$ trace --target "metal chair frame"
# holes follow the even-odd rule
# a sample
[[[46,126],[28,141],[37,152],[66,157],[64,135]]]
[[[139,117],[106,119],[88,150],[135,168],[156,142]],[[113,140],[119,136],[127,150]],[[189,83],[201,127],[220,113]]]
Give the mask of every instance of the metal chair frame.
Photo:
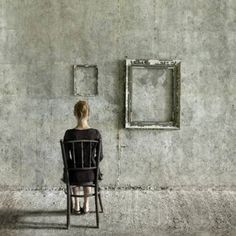
[[[69,229],[70,225],[70,216],[72,212],[72,197],[79,197],[81,198],[85,196],[84,194],[76,195],[77,194],[72,194],[71,188],[75,184],[71,184],[69,180],[69,172],[72,171],[95,170],[95,179],[93,183],[91,184],[84,183],[80,183],[77,185],[85,187],[90,187],[94,188],[94,193],[86,194],[87,197],[91,197],[94,196],[95,198],[96,221],[96,227],[99,228],[99,219],[98,200],[99,200],[101,211],[99,212],[103,213],[103,207],[101,197],[101,193],[98,180],[98,176],[99,166],[101,151],[101,143],[100,139],[98,140],[73,140],[65,141],[62,139],[60,139],[61,148],[64,166],[65,176],[66,186],[66,190],[65,192],[67,196],[67,219],[66,228]],[[84,167],[84,159],[83,161],[84,154],[83,143],[89,143],[90,147],[90,151],[89,155],[90,161],[91,159],[91,143],[97,143],[98,147],[98,151],[96,154],[96,166],[91,166],[91,160],[90,162],[89,160],[90,166],[88,167]],[[81,152],[82,163],[82,167],[78,168],[76,167],[75,146],[76,143],[80,143],[81,147],[82,147]],[[74,164],[74,168],[69,168],[68,166],[66,150],[66,146],[67,142],[72,144],[72,148],[71,152],[72,160]]]

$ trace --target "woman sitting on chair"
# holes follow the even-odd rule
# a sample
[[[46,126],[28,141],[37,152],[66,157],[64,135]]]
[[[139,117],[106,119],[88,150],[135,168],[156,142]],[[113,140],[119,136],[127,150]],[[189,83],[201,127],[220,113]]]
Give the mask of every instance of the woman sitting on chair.
[[[77,120],[77,124],[75,128],[70,129],[66,130],[64,137],[64,141],[85,139],[90,140],[98,140],[98,138],[102,142],[101,135],[98,129],[92,128],[88,124],[88,119],[90,114],[90,110],[88,102],[84,101],[78,101],[74,106],[74,114]],[[69,180],[71,185],[76,185],[73,189],[73,194],[79,195],[80,188],[80,184],[85,183],[93,182],[95,177],[93,169],[85,172],[69,172]],[[84,195],[84,202],[83,207],[80,207],[79,197],[74,197],[74,203],[73,211],[77,214],[85,213],[89,212],[89,197],[85,196],[91,192],[91,187],[83,187]],[[102,143],[101,142],[100,158],[100,162],[103,158]],[[102,174],[99,169],[98,176],[98,180],[102,180]],[[68,167],[72,164],[68,163]]]

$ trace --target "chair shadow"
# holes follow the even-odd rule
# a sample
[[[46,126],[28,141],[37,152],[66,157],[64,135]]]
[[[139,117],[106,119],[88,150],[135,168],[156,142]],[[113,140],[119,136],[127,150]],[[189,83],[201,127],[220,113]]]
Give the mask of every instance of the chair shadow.
[[[66,210],[54,210],[50,211],[44,210],[30,210],[8,209],[0,209],[0,229],[59,229],[57,230],[67,229],[66,227]],[[26,217],[41,217],[44,216],[48,217],[55,216],[60,216],[64,217],[64,221],[65,223],[57,223],[43,222],[27,221],[23,219]],[[71,227],[86,228],[96,228],[95,226],[85,225],[75,225],[71,224]]]

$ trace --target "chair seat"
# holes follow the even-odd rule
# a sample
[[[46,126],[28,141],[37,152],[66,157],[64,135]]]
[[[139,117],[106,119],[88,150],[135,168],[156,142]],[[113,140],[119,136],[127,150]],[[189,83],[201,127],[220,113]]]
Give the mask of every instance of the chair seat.
[[[95,187],[95,183],[93,182],[83,182],[81,183],[71,184],[71,186],[78,186],[89,187],[92,186],[90,187]]]

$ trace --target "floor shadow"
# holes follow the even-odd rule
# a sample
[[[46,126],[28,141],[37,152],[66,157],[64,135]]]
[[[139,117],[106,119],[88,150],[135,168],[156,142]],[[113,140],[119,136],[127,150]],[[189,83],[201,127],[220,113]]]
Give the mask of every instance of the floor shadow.
[[[0,209],[0,229],[67,229],[66,226],[66,210],[54,210],[50,211],[44,210],[30,210],[8,209]],[[37,221],[37,218],[33,218],[36,217],[55,217],[61,216],[63,219],[64,223],[60,223],[48,222]],[[84,225],[75,225],[71,224],[70,226],[72,227],[87,228],[95,228],[94,226]],[[30,217],[30,219],[26,220],[25,219],[26,217]],[[36,219],[36,221],[35,220],[31,219]]]

